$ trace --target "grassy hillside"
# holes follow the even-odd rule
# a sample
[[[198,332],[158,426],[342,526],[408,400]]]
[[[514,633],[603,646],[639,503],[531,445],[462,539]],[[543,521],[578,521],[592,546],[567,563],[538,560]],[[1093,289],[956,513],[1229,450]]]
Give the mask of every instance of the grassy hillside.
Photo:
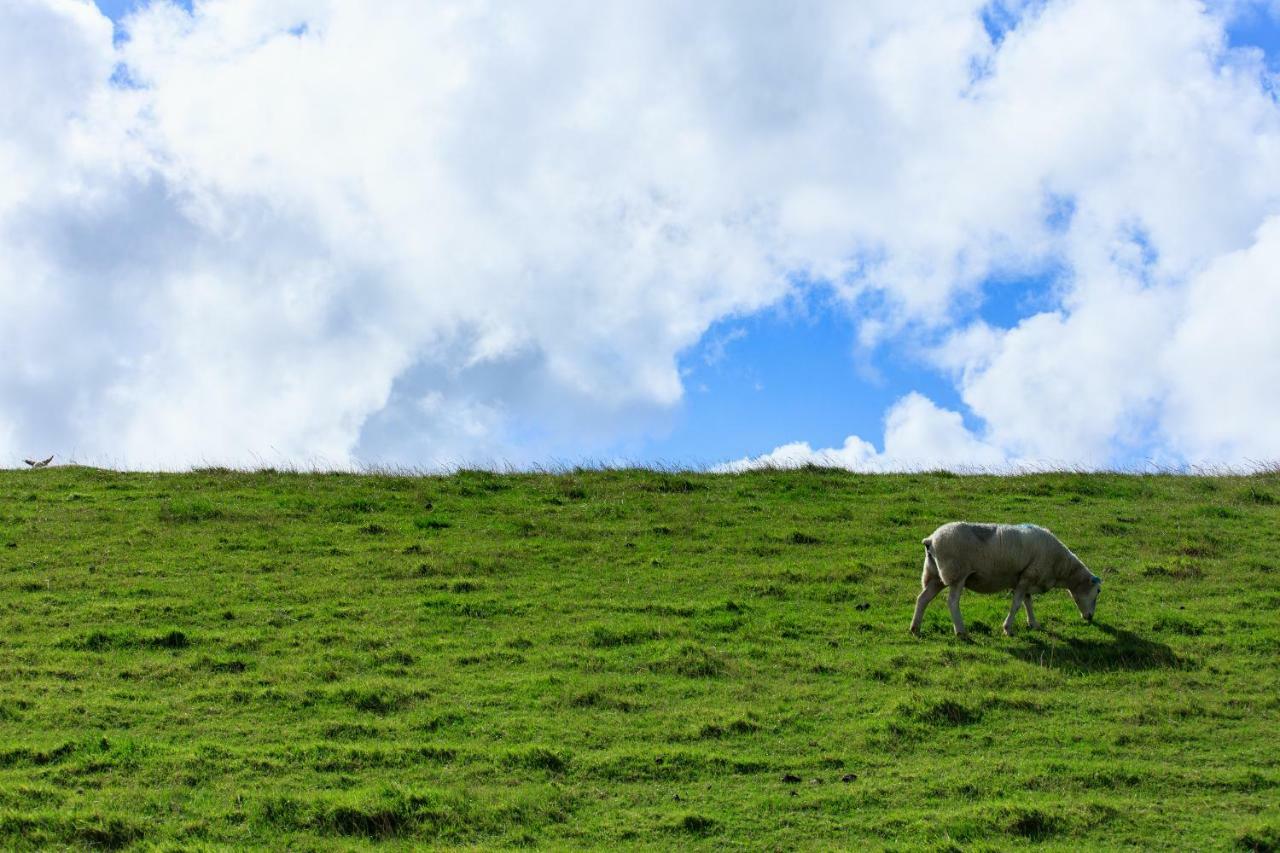
[[[69,468],[0,473],[0,846],[218,847],[230,844],[345,849],[361,845],[704,846],[1004,850],[1033,845],[1057,848],[1277,849],[1280,833],[1280,477],[854,475],[814,470],[729,476],[620,471],[498,476],[470,471],[442,478],[218,472],[151,476]],[[1084,625],[1065,591],[1037,600],[1044,632],[999,635],[1008,596],[964,596],[973,643],[953,639],[943,598],[930,609],[922,639],[907,635],[923,555],[920,540],[942,520],[1036,521],[1051,528],[1106,581],[1094,626]]]

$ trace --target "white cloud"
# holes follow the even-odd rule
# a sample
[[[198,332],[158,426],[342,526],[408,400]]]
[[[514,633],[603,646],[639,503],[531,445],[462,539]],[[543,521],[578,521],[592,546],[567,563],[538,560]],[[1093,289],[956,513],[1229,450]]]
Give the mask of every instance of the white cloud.
[[[924,396],[913,392],[898,400],[885,415],[884,452],[877,452],[872,444],[857,436],[848,436],[841,447],[814,450],[805,442],[790,443],[757,457],[738,460],[718,466],[720,471],[742,471],[760,468],[794,468],[809,465],[844,468],[856,471],[948,470],[1004,469],[1012,463],[1000,449],[973,435],[965,426],[959,413],[941,408]]]
[[[1280,312],[1280,215],[1266,220],[1251,247],[1219,258],[1191,281],[1171,335],[1156,348],[1158,368],[1168,388],[1161,426],[1170,446],[1183,456],[1195,460],[1232,460],[1273,461],[1280,456],[1280,438],[1274,428],[1278,406],[1272,389],[1280,388],[1280,338],[1276,327]]]
[[[1280,118],[1257,53],[1223,51],[1222,20],[1194,2],[1074,0],[1005,6],[1024,18],[995,48],[983,28],[978,0],[920,4],[559,3],[553,7],[344,0],[203,0],[193,14],[157,1],[127,22],[128,40],[114,47],[110,24],[85,0],[10,0],[0,13],[0,253],[0,401],[14,446],[143,466],[267,458],[452,462],[479,456],[517,462],[598,452],[643,429],[684,394],[676,358],[720,318],[750,313],[786,295],[792,273],[828,280],[850,300],[874,290],[884,306],[862,317],[868,345],[906,333],[935,339],[966,327],[955,306],[991,273],[1058,263],[1071,273],[1061,306],[1012,330],[974,330],[938,352],[983,428],[977,439],[957,415],[910,394],[888,414],[884,455],[859,440],[831,452],[858,463],[893,453],[953,465],[1040,456],[1098,463],[1153,436],[1177,455],[1280,453],[1253,425],[1218,417],[1215,408],[1243,399],[1213,338],[1231,334],[1232,307],[1269,307],[1271,239],[1257,228],[1280,209]],[[1070,222],[1046,223],[1050,198],[1071,200]],[[1260,394],[1241,410],[1264,420],[1279,406]],[[1249,326],[1250,358],[1275,358]]]
[[[992,351],[964,364],[966,375],[961,381],[963,400],[989,426],[991,440],[1018,456],[1059,460],[1067,464],[1106,465],[1117,445],[1142,439],[1133,435],[1132,419],[1145,413],[1159,396],[1157,373],[1145,365],[1152,364],[1158,338],[1168,327],[1171,314],[1166,291],[1141,289],[1131,282],[1117,280],[1070,313],[1040,313],[1000,336]]]
[[[787,469],[803,467],[807,465],[844,468],[851,470],[876,470],[873,463],[876,458],[875,447],[857,436],[848,436],[842,447],[815,450],[806,442],[794,442],[782,445],[770,452],[756,457],[749,457],[715,466],[712,470],[720,472],[739,472],[756,469]]]
[[[897,402],[887,413],[883,456],[886,467],[904,463],[920,467],[995,467],[1007,464],[1008,460],[1001,450],[974,436],[965,426],[959,413],[940,408],[920,394],[912,393]]]
[[[1006,332],[978,324],[954,335],[934,353],[939,364],[956,372],[964,402],[987,424],[988,439],[1011,454],[1074,465],[1106,466],[1143,453],[1161,463],[1262,463],[1280,458],[1280,436],[1265,426],[1280,414],[1275,397],[1265,390],[1280,384],[1280,340],[1275,333],[1275,319],[1280,312],[1280,216],[1266,220],[1250,247],[1220,256],[1187,280],[1146,285],[1122,273],[1077,289],[1073,310],[1035,315]]]

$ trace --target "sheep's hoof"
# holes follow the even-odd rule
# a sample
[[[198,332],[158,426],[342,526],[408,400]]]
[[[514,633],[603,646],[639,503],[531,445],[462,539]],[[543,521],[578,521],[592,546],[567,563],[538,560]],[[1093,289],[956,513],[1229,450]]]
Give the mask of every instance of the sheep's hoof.
[[[956,632],[956,637],[958,640],[967,642],[971,641],[970,634],[966,631]]]
[[[1011,637],[1014,635],[1014,631],[1013,627],[1009,625],[1005,625],[1003,628],[1003,634],[1006,636]]]
[[[1032,623],[1028,625],[1029,630],[1042,630],[1042,624],[1038,623]]]
[[[918,638],[920,635],[920,629],[917,627],[910,627],[909,630],[910,635]]]

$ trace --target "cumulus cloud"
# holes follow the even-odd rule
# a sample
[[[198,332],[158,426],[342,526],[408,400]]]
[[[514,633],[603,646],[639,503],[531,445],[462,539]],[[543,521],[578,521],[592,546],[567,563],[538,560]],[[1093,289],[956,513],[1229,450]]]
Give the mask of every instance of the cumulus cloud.
[[[1273,396],[1266,392],[1280,380],[1280,342],[1272,328],[1280,306],[1280,217],[1269,217],[1248,247],[1222,255],[1188,278],[1150,284],[1118,273],[1107,281],[1094,280],[1072,309],[1035,315],[1004,331],[977,324],[955,334],[933,354],[939,364],[955,372],[964,403],[988,425],[987,440],[1015,455],[1076,465],[1107,466],[1126,456],[1161,463],[1265,463],[1280,455],[1275,433],[1264,426],[1278,415]]]
[[[980,429],[912,394],[888,412],[883,454],[859,439],[831,451],[857,465],[894,459],[982,465],[1036,456],[1105,463],[1127,448],[1155,446],[1175,457],[1276,455],[1280,446],[1241,419],[1215,418],[1215,406],[1242,404],[1250,417],[1274,417],[1276,404],[1221,380],[1232,362],[1214,335],[1230,335],[1232,307],[1270,308],[1276,291],[1268,220],[1280,206],[1280,116],[1258,53],[1226,49],[1222,13],[1190,1],[899,4],[563,3],[547,8],[401,0],[196,0],[193,11],[157,0],[124,22],[122,39],[87,0],[10,0],[0,17],[0,215],[0,450],[51,447],[94,460],[149,467],[271,459],[344,465],[358,459],[426,463],[590,455],[644,429],[683,397],[677,358],[718,319],[753,312],[784,297],[798,279],[824,282],[860,310],[868,345],[905,334],[933,341],[938,368],[951,372]],[[1048,266],[1064,269],[1058,308],[1008,329],[971,327],[962,307],[990,278]],[[1248,329],[1248,357],[1277,363],[1268,339]]]
[[[1048,226],[1039,258],[1063,270],[1055,284],[1057,307],[1002,328],[979,322],[939,320],[943,338],[930,349],[930,362],[953,376],[966,406],[982,426],[979,436],[963,430],[958,414],[951,430],[936,434],[937,411],[897,405],[887,418],[883,454],[855,436],[841,449],[815,451],[796,443],[735,465],[823,462],[861,469],[982,466],[991,464],[1096,466],[1131,464],[1147,459],[1162,464],[1265,461],[1280,456],[1280,437],[1260,426],[1280,414],[1280,408],[1266,392],[1280,367],[1280,342],[1266,331],[1280,297],[1280,278],[1274,273],[1280,116],[1255,53],[1225,51],[1220,19],[1170,5],[1166,16],[1080,2],[1049,4],[1009,35],[977,90],[987,110],[977,125],[1004,173],[989,175],[995,198],[1018,198],[1017,175],[1040,184],[1052,204],[1039,220]],[[899,435],[915,426],[916,434],[934,438],[891,453]],[[928,338],[918,325],[909,333]]]
[[[857,436],[848,436],[841,447],[814,450],[805,442],[790,443],[758,457],[750,457],[717,466],[717,470],[732,472],[763,468],[794,468],[813,465],[869,472],[911,470],[990,470],[1008,467],[1011,463],[1002,450],[982,440],[966,428],[959,413],[941,408],[923,395],[913,392],[896,402],[885,415],[884,451],[878,452],[871,443]]]
[[[1192,279],[1169,337],[1152,348],[1167,390],[1159,425],[1169,445],[1186,458],[1268,461],[1277,458],[1274,424],[1278,410],[1271,390],[1280,386],[1280,337],[1276,333],[1276,318],[1280,316],[1280,215],[1266,220],[1251,247],[1220,257]]]
[[[841,447],[814,450],[808,442],[793,442],[782,445],[769,452],[756,457],[748,457],[714,466],[713,471],[732,473],[760,469],[789,469],[809,466],[845,468],[854,471],[875,470],[876,451],[873,445],[856,436],[849,436]]]

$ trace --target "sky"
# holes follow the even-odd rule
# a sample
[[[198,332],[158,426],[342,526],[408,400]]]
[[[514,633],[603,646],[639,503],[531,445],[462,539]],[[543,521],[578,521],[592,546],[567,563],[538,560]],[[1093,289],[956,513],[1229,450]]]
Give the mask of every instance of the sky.
[[[816,462],[860,470],[1255,466],[1280,460],[1280,334],[1280,3],[1275,0],[975,0],[832,2],[411,2],[407,0],[10,0],[0,5],[0,467],[38,457],[125,468],[180,469],[193,466],[412,467],[656,464],[731,469]]]

